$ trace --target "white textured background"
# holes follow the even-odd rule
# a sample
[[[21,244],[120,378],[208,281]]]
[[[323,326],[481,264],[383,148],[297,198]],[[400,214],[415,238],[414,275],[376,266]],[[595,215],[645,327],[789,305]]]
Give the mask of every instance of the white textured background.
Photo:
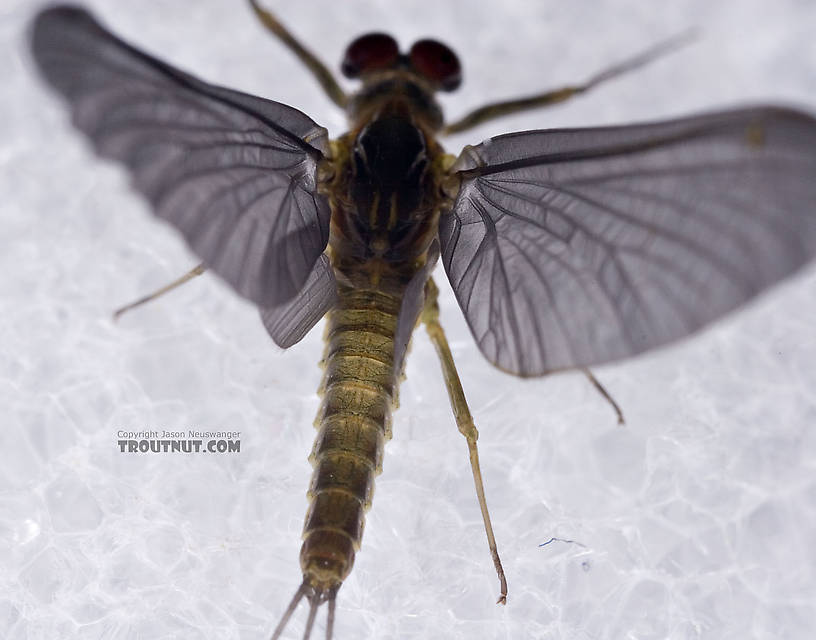
[[[62,106],[34,81],[21,36],[35,2],[3,0],[0,10],[0,558],[0,637],[11,639],[265,639],[300,580],[297,561],[322,342],[319,328],[286,354],[271,345],[253,309],[209,276],[113,325],[109,312],[196,264],[173,232],[152,219],[119,170],[96,160],[68,125]],[[490,368],[476,350],[449,290],[443,285],[443,316],[478,426],[488,497],[511,591],[507,607],[493,605],[497,592],[467,463],[466,446],[454,427],[437,363],[424,333],[415,341],[385,463],[356,567],[339,594],[338,638],[638,638],[812,638],[816,614],[816,274],[812,269],[711,330],[676,347],[596,371],[625,409],[628,425],[619,429],[610,410],[579,374],[523,382]],[[702,27],[703,39],[673,56],[555,110],[503,120],[447,141],[449,151],[507,130],[632,122],[757,101],[788,102],[816,109],[816,4],[810,0],[555,1],[401,2],[355,0],[339,3],[272,3],[295,32],[313,43],[334,67],[349,39],[367,29],[391,30],[405,45],[426,34],[446,40],[461,53],[467,82],[443,104],[454,117],[482,102],[575,81],[688,26]],[[117,2],[88,2],[120,35],[207,79],[295,105],[338,135],[344,120],[286,52],[260,29],[243,3],[223,0]],[[117,452],[118,428],[241,429],[241,455],[128,455]],[[299,637],[305,617],[301,609],[289,635]],[[537,545],[555,536],[582,543]]]

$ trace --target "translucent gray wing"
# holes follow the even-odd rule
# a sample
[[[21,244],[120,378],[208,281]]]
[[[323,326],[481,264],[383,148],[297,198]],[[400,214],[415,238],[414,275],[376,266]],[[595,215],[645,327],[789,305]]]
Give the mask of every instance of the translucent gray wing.
[[[328,258],[325,254],[320,256],[301,291],[292,299],[280,305],[261,309],[262,322],[275,343],[282,348],[287,348],[299,342],[308,332],[334,305],[337,299],[337,283]]]
[[[316,194],[316,166],[327,146],[326,132],[305,115],[285,105],[203,83],[128,45],[101,27],[87,12],[67,6],[45,10],[35,20],[31,36],[33,56],[44,78],[69,101],[75,125],[89,136],[99,154],[123,162],[131,170],[135,187],[147,197],[158,216],[173,224],[207,265],[243,295],[261,306],[279,305],[300,291],[327,243],[330,212],[325,198]]]
[[[398,374],[403,371],[404,359],[414,330],[425,301],[425,286],[437,263],[440,253],[439,243],[434,240],[428,250],[425,264],[413,276],[406,287],[397,320],[395,335],[395,347],[394,366]]]
[[[501,369],[523,376],[541,375],[553,370],[599,364],[636,354],[683,337],[730,311],[816,256],[816,119],[792,110],[771,107],[730,111],[662,123],[599,129],[536,131],[505,135],[465,149],[454,168],[463,181],[452,211],[441,218],[440,235],[444,265],[468,323],[484,355]]]

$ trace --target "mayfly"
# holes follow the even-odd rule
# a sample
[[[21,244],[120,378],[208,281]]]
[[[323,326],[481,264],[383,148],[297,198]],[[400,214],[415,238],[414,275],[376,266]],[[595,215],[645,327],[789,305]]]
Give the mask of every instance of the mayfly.
[[[310,602],[304,637],[310,636],[320,605],[328,603],[326,638],[332,638],[337,591],[351,570],[387,440],[409,341],[418,322],[424,324],[439,356],[457,425],[465,437],[490,549],[500,581],[500,603],[506,600],[507,589],[485,502],[476,448],[477,434],[441,324],[432,270],[440,258],[480,350],[492,364],[516,376],[538,376],[564,369],[586,368],[634,355],[691,334],[800,268],[816,253],[816,120],[802,111],[771,106],[745,108],[659,123],[589,129],[527,131],[495,137],[450,157],[436,140],[439,135],[465,131],[497,116],[558,103],[642,65],[678,43],[674,40],[602,72],[583,84],[482,107],[447,126],[434,94],[458,88],[462,72],[456,55],[442,43],[424,38],[403,54],[392,37],[376,32],[358,37],[346,48],[342,73],[363,86],[348,96],[325,66],[254,0],[250,4],[262,23],[301,59],[350,121],[350,132],[330,141],[326,130],[292,107],[203,82],[121,41],[81,8],[54,7],[39,14],[32,29],[32,52],[44,78],[69,101],[75,124],[104,156],[124,163],[157,215],[175,226],[203,262],[185,280],[209,268],[260,309],[263,323],[277,346],[295,345],[324,315],[328,318],[317,437],[311,457],[314,467],[300,559],[304,579],[272,636],[278,639],[302,598]]]

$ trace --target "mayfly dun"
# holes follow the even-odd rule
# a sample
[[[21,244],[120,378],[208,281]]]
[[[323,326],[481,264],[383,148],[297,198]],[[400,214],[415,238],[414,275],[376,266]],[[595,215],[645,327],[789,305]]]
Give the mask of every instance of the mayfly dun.
[[[438,354],[457,426],[465,438],[492,559],[499,579],[499,602],[506,601],[507,587],[485,500],[476,444],[478,437],[441,323],[432,269],[440,259],[477,344],[486,359],[507,373],[528,378],[566,369],[581,369],[603,391],[587,368],[638,354],[691,334],[800,268],[816,254],[816,119],[790,108],[763,106],[711,113],[672,121],[604,128],[530,131],[499,136],[448,156],[436,139],[507,114],[559,103],[649,62],[679,43],[675,38],[594,76],[583,84],[482,107],[447,125],[434,94],[458,88],[462,74],[457,56],[443,43],[425,38],[403,51],[392,37],[376,32],[356,38],[346,50],[341,71],[361,87],[347,95],[327,68],[268,11],[251,2],[259,20],[301,59],[329,96],[348,116],[349,132],[331,141],[326,130],[292,107],[202,82],[118,39],[81,8],[55,7],[39,14],[32,29],[32,51],[42,75],[69,103],[75,126],[88,135],[99,155],[123,162],[158,216],[175,226],[203,263],[186,278],[211,270],[260,309],[263,323],[276,345],[291,347],[326,315],[327,321],[318,433],[311,456],[314,467],[300,558],[303,580],[272,636],[278,639],[301,600],[309,602],[304,638],[310,636],[320,605],[327,604],[326,638],[332,637],[337,592],[353,566],[388,438],[409,342],[417,324],[423,324]]]

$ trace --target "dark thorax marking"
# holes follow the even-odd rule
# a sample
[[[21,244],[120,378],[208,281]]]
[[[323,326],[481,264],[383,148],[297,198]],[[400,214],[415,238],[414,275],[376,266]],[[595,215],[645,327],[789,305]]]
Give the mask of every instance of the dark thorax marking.
[[[416,214],[422,205],[425,193],[425,179],[429,163],[425,138],[421,130],[402,115],[386,115],[372,121],[361,130],[354,143],[352,151],[350,195],[355,207],[361,234],[368,239],[373,255],[381,257],[405,235],[415,223]]]

